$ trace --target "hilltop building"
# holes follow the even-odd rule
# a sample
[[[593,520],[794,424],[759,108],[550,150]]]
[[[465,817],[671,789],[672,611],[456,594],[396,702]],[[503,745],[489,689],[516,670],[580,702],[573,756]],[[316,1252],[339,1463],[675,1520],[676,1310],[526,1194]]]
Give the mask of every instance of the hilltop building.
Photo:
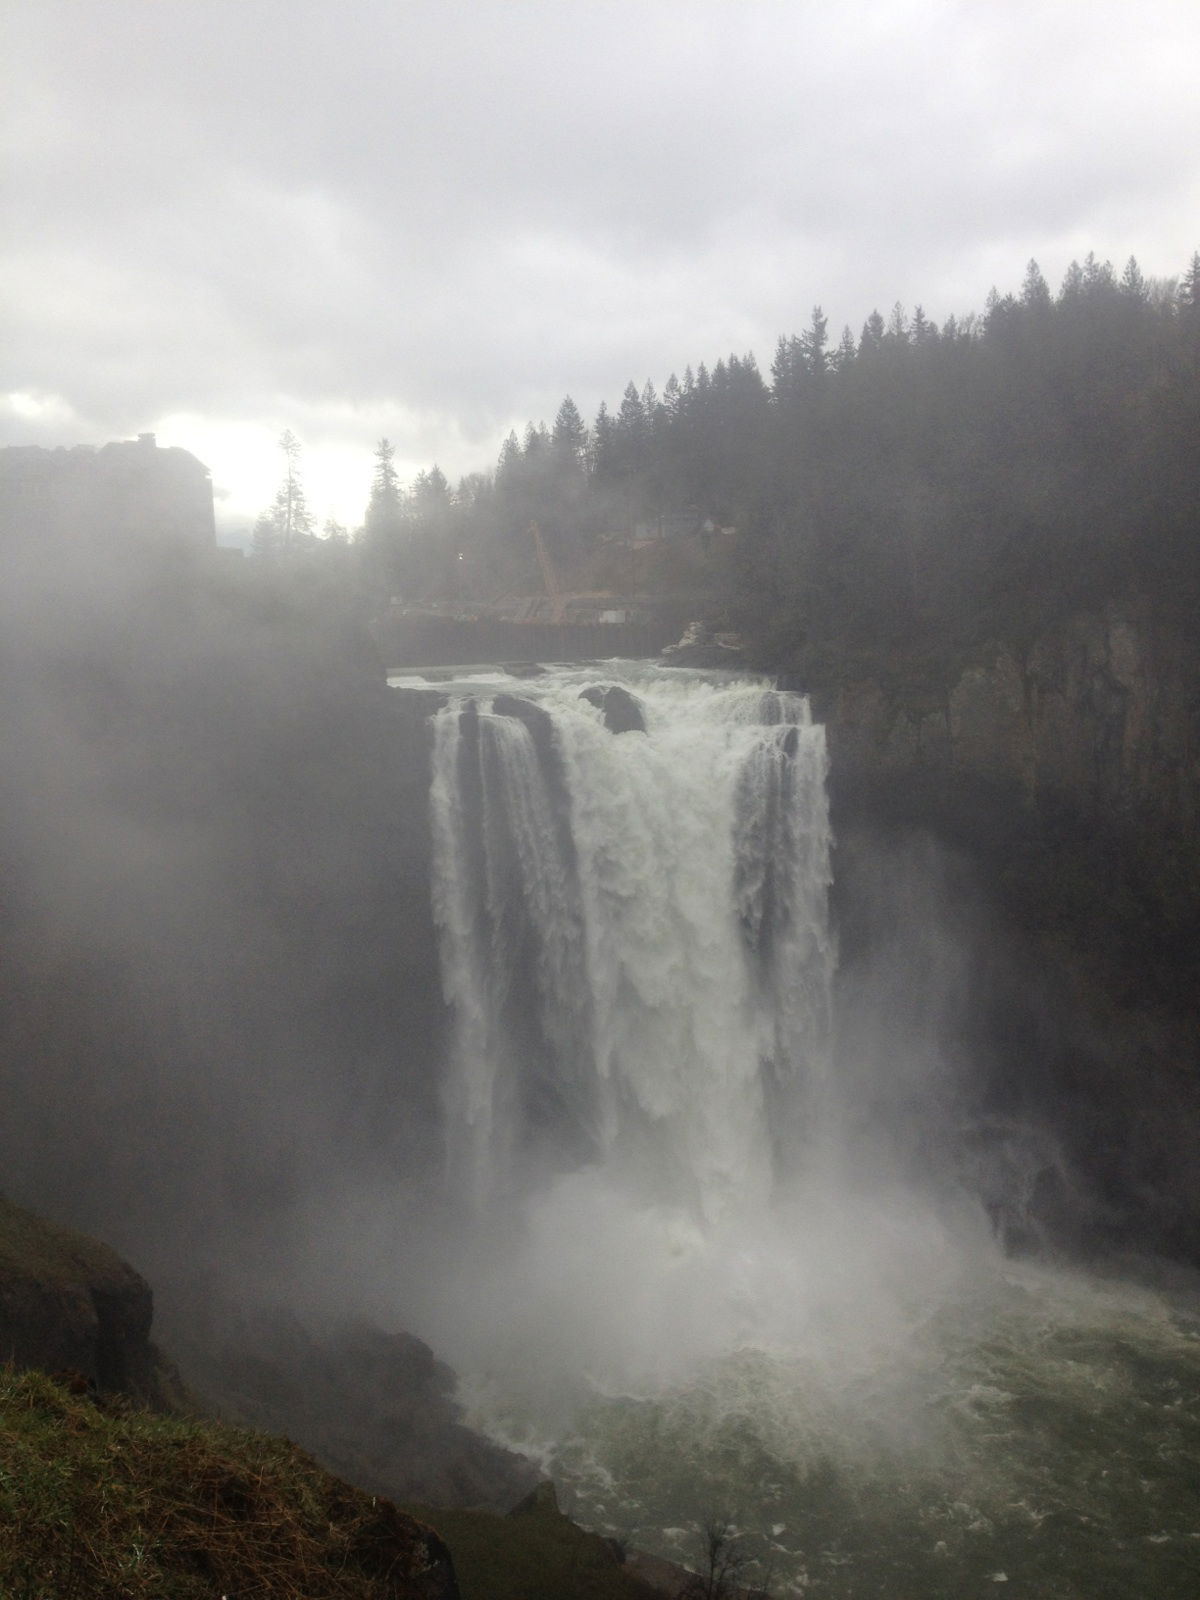
[[[26,535],[44,539],[86,537],[90,543],[187,547],[193,550],[212,550],[216,544],[212,483],[208,468],[189,452],[179,447],[158,448],[153,433],[143,433],[135,440],[108,443],[98,449],[84,446],[50,449],[34,446],[11,446],[0,450],[0,526],[8,537]]]

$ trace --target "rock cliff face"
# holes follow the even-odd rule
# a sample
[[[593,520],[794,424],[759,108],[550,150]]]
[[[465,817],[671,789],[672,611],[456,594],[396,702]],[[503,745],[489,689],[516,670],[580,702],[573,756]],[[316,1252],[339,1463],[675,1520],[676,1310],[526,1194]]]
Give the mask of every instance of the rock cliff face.
[[[179,1396],[178,1379],[150,1340],[152,1297],[149,1285],[117,1254],[95,1240],[52,1225],[0,1198],[0,1358],[20,1368],[38,1368],[49,1371],[69,1370],[90,1381],[101,1392],[120,1393],[152,1406],[171,1406]]]
[[[1188,1133],[1200,1113],[1200,654],[1177,627],[1167,627],[1138,606],[1075,618],[1021,647],[1002,641],[936,676],[898,662],[871,675],[835,669],[806,684],[830,735],[833,814],[847,880],[881,831],[929,833],[969,861],[984,913],[1005,943],[1007,976],[990,1002],[991,1097],[1005,1110],[1053,1127],[1072,1166],[1092,1192],[1101,1243],[1162,1250],[1200,1262],[1200,1163]]]
[[[907,774],[922,768],[945,777],[978,779],[1007,786],[1028,804],[1066,804],[1083,817],[1193,835],[1200,815],[1200,703],[1200,664],[1186,639],[1156,627],[1150,618],[1112,614],[1076,617],[1022,653],[999,643],[945,685],[941,704],[893,693],[874,680],[843,684],[829,698],[827,712],[837,768],[850,779]]]

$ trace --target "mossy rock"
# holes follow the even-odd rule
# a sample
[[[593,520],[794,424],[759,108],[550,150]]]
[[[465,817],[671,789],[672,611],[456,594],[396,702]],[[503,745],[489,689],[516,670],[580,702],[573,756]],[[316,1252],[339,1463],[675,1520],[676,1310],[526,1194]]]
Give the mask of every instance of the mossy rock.
[[[145,1403],[170,1409],[185,1399],[177,1376],[149,1339],[153,1309],[150,1285],[113,1250],[96,1240],[48,1222],[0,1197],[0,1357],[20,1369],[73,1370],[102,1391],[123,1393]]]

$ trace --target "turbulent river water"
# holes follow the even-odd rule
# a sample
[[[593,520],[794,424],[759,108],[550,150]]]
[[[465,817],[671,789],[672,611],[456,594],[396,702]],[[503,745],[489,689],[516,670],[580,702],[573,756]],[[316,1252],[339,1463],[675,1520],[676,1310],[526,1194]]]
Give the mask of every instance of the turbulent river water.
[[[436,686],[449,698],[433,717],[433,898],[454,1041],[445,1086],[448,1176],[469,1217],[429,1328],[461,1373],[474,1420],[543,1461],[578,1521],[694,1565],[704,1524],[731,1524],[749,1581],[780,1595],[906,1597],[1006,1594],[1142,1599],[1200,1594],[1200,1303],[1193,1284],[1008,1257],[995,1236],[997,1186],[1018,1176],[968,1161],[940,1110],[947,1074],[914,1069],[912,1028],[889,1029],[888,1000],[840,989],[828,904],[834,854],[827,812],[825,736],[801,698],[746,679],[610,661],[522,678],[484,671]],[[902,1160],[878,1107],[904,1105],[905,1119],[925,1127]]]

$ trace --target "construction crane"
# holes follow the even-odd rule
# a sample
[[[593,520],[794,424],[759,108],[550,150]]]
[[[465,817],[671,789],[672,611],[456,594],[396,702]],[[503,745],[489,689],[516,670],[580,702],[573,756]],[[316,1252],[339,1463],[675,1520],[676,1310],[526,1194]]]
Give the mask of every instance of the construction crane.
[[[554,624],[561,624],[564,619],[565,601],[560,589],[549,552],[538,524],[535,520],[530,525],[530,530],[534,543],[547,595],[551,602],[551,619]]]

